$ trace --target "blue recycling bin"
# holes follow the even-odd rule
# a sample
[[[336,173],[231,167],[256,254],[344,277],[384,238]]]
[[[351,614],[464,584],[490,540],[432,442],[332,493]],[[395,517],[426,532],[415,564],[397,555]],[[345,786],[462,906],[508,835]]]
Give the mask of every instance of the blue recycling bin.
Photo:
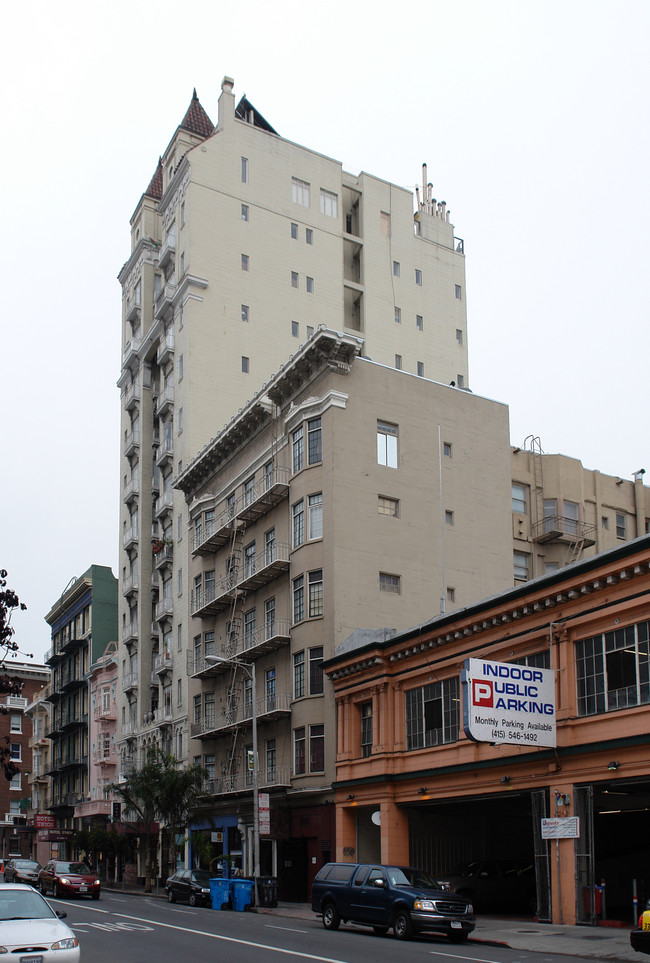
[[[232,903],[234,911],[244,911],[252,905],[252,898],[254,882],[246,879],[232,879]]]
[[[218,910],[229,909],[231,901],[231,880],[227,878],[211,878],[209,882],[212,908]]]

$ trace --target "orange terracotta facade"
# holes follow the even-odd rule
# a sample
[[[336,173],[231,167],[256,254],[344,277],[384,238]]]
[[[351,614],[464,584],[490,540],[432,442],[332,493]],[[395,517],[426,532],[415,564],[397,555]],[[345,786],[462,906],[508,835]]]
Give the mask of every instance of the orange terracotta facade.
[[[337,706],[336,859],[355,859],[359,848],[359,813],[378,812],[381,862],[404,864],[410,862],[409,813],[416,804],[421,813],[445,800],[498,799],[543,791],[547,816],[577,816],[576,793],[589,793],[594,785],[611,794],[617,787],[642,787],[650,778],[650,695],[645,684],[643,627],[650,617],[650,537],[644,536],[610,551],[402,633],[387,641],[340,652],[324,666],[335,688]],[[547,650],[548,667],[555,671],[557,748],[474,742],[464,733],[462,711],[457,739],[425,748],[408,748],[405,693],[415,688],[459,676],[468,657],[508,663],[539,656]],[[641,704],[586,713],[579,705],[576,654],[580,641],[636,626],[641,654],[625,649],[619,659],[636,658],[638,687],[627,699]],[[576,888],[576,851],[583,842],[569,838],[545,842],[548,872],[548,920],[558,923],[594,922],[593,904],[582,911],[583,894]],[[361,705],[372,706],[372,746],[362,747]],[[615,664],[607,662],[612,687]]]

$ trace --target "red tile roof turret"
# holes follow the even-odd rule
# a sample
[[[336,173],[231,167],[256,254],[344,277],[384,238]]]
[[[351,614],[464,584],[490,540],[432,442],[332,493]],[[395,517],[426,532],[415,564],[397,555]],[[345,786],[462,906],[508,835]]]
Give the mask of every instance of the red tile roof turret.
[[[160,200],[163,192],[163,171],[162,158],[159,157],[158,165],[156,170],[145,193],[145,195],[152,197],[156,200]]]
[[[194,89],[192,99],[189,107],[179,127],[206,138],[214,132],[214,126],[206,112],[200,103],[197,94],[196,89]]]

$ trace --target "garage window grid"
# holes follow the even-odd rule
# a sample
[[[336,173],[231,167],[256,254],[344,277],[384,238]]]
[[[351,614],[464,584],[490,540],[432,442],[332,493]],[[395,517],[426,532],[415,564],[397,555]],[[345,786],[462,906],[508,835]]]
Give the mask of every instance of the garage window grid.
[[[459,734],[459,679],[455,677],[407,691],[405,695],[407,742],[407,750],[423,748],[457,741]]]
[[[578,708],[578,716],[590,715],[650,703],[650,621],[639,623],[578,641],[575,646]]]

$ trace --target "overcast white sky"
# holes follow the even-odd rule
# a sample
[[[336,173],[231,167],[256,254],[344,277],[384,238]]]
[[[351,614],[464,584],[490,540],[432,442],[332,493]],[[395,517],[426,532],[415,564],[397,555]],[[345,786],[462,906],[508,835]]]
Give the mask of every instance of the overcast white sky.
[[[5,9],[0,77],[4,143],[0,164],[4,193],[2,343],[3,450],[0,565],[29,609],[14,618],[21,647],[41,659],[50,642],[44,616],[70,580],[94,562],[118,568],[120,289],[116,276],[129,251],[129,219],[194,90],[214,121],[223,74],[235,77],[235,96],[245,94],[282,136],[338,159],[354,174],[362,169],[413,190],[426,160],[436,197],[447,202],[457,234],[465,239],[471,388],[510,405],[512,443],[539,434],[544,451],[577,456],[585,466],[628,478],[639,468],[648,467],[647,382],[650,238],[650,4],[645,0],[404,0],[398,5],[332,0],[326,4],[252,0],[245,3],[116,1],[100,6],[77,0],[34,0]]]

